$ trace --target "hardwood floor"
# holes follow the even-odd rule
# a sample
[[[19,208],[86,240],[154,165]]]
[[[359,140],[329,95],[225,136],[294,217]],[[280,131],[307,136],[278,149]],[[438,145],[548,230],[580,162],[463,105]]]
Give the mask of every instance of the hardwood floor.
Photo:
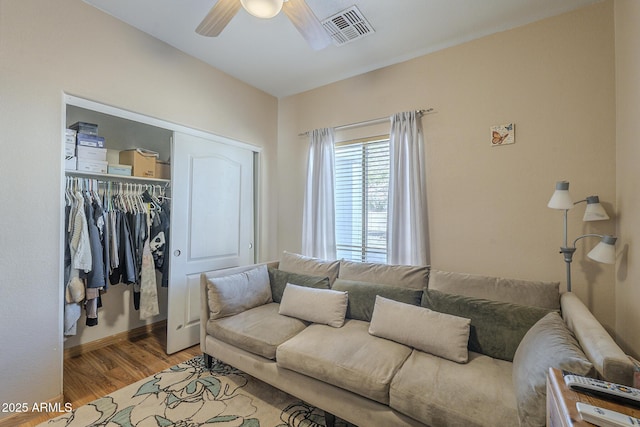
[[[167,368],[201,354],[199,345],[184,350],[170,355],[165,354],[166,342],[166,330],[156,329],[143,336],[122,339],[116,343],[78,355],[65,358],[63,389],[65,403],[70,403],[74,409],[125,386],[135,382]],[[28,427],[32,427],[62,413],[44,413],[18,425]]]

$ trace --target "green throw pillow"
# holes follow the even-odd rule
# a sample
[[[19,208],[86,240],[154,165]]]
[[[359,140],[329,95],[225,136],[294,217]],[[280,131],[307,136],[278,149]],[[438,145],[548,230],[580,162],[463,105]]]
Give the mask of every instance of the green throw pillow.
[[[287,283],[313,288],[330,289],[329,277],[312,276],[289,272],[269,267],[268,271],[272,294],[272,298],[274,302],[279,303],[281,302],[283,293]]]
[[[334,290],[347,291],[349,295],[347,313],[347,318],[361,320],[370,322],[375,305],[376,295],[396,301],[419,306],[421,301],[423,291],[382,284],[348,280],[338,278],[335,282],[332,288]]]
[[[553,310],[532,306],[528,306],[445,293],[433,290],[427,290],[423,296],[422,305],[433,310],[466,318],[471,319],[471,327],[468,350],[502,360],[512,361],[519,344],[526,333],[537,321]]]

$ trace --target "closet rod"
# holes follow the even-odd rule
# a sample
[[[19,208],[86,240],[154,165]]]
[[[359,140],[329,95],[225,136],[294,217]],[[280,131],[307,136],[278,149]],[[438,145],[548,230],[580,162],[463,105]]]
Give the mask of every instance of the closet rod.
[[[383,117],[374,119],[337,126],[332,129],[337,130],[344,130],[359,127],[372,125],[384,122],[389,120],[389,116]],[[428,108],[424,109],[416,110],[416,114],[417,114],[421,117],[426,114],[435,112],[434,108]],[[311,131],[306,131],[297,135],[300,137],[309,135]]]

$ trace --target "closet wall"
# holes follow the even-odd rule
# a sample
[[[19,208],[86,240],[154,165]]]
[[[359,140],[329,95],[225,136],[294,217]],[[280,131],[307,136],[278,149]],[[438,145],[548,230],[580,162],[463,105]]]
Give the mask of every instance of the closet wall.
[[[94,326],[86,326],[86,313],[84,309],[77,325],[76,335],[65,336],[64,348],[68,349],[140,327],[162,321],[167,319],[167,288],[160,286],[162,275],[156,271],[156,278],[158,285],[158,299],[160,314],[145,320],[141,320],[139,310],[134,309],[133,296],[133,285],[122,283],[108,286],[108,290],[101,295],[102,307],[98,309],[98,324]],[[154,126],[71,105],[66,105],[66,127],[78,121],[98,124],[98,134],[105,138],[105,143],[109,164],[117,164],[119,160],[119,151],[134,148],[144,148],[158,152],[160,160],[166,161],[170,160],[172,131]],[[110,178],[98,178],[107,182]],[[134,177],[130,182],[137,182]]]

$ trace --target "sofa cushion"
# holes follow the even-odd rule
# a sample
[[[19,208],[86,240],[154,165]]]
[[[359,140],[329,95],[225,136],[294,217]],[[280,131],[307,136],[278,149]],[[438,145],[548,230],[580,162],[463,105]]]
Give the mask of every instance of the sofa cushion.
[[[519,425],[511,373],[513,363],[470,352],[468,363],[462,365],[415,349],[392,380],[390,388],[390,407],[430,426],[473,426],[511,427]]]
[[[469,337],[470,325],[469,319],[438,312],[425,308],[398,302],[377,296],[374,311],[368,332],[379,337],[389,339],[408,346],[460,363],[466,363],[468,358],[467,346]]]
[[[326,289],[330,288],[329,277],[314,276],[289,272],[269,267],[268,271],[273,301],[280,304],[284,290],[287,283],[314,288]]]
[[[420,290],[426,289],[429,278],[429,266],[423,266],[392,265],[376,263],[363,263],[341,260],[340,264],[339,277],[343,279],[375,283],[379,283]]]
[[[270,303],[244,311],[234,316],[211,320],[207,321],[206,330],[208,334],[220,340],[249,352],[256,354],[269,359],[275,359],[276,349],[279,345],[306,328],[309,324],[299,319],[278,315],[279,304],[275,303]]]
[[[351,319],[346,321],[342,328],[332,328],[325,325],[313,324],[277,348],[276,360],[279,367],[286,368],[356,393],[387,405],[389,385],[393,377],[411,352],[410,348],[394,342],[373,336],[368,333],[369,323]]]
[[[551,311],[545,308],[508,303],[445,293],[429,289],[423,296],[423,305],[433,310],[470,319],[471,323],[469,342],[469,350],[508,361],[512,361],[517,348],[527,331],[539,320]]]
[[[552,312],[541,319],[527,332],[516,352],[513,364],[513,381],[516,394],[520,422],[520,426],[544,426],[546,414],[546,379],[549,368],[554,367],[581,375],[592,374],[593,366],[583,353],[577,341],[567,327],[558,313]]]
[[[326,289],[318,289],[295,285],[288,283],[285,288],[279,310],[279,314],[293,317],[310,322],[324,324],[338,328],[344,324],[348,298],[348,294],[345,292]]]
[[[348,299],[347,318],[366,321],[371,321],[377,295],[393,300],[414,305],[420,305],[423,291],[419,290],[383,284],[349,280],[338,278],[331,289],[348,292]]]
[[[324,260],[284,251],[278,267],[281,270],[295,273],[325,277],[328,277],[331,285],[333,284],[338,275],[340,264],[339,260]]]
[[[254,307],[272,302],[270,283],[266,265],[261,265],[257,267],[243,272],[220,277],[207,277],[207,288],[208,304],[210,312],[210,318],[215,319],[233,315]]]
[[[466,296],[513,303],[524,305],[535,306],[556,310],[560,309],[559,282],[530,281],[452,272],[448,272],[431,269],[428,288],[451,294],[457,294]]]

